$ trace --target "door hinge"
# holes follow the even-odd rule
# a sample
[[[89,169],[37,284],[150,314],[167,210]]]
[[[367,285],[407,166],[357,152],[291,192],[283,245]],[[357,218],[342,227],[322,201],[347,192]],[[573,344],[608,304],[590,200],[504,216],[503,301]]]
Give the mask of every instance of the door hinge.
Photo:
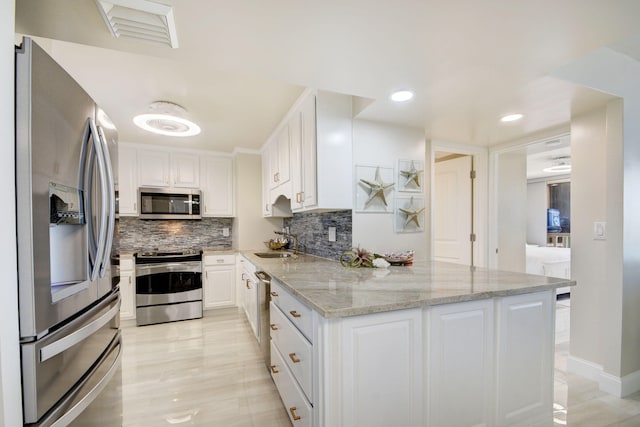
[[[471,233],[470,236],[470,240],[471,242],[475,242],[476,240],[476,235],[475,233]]]
[[[476,177],[476,172],[475,170],[471,170],[470,173],[470,179],[475,179]]]

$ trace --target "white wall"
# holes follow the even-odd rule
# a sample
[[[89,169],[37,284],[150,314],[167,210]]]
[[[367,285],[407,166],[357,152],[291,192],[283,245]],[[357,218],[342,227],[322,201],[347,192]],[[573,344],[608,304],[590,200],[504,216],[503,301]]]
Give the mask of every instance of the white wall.
[[[536,244],[542,246],[546,246],[547,234],[547,181],[539,181],[537,182],[531,182],[527,184],[527,230],[526,239],[528,244]]]
[[[1,400],[0,411],[0,426],[22,426],[22,412],[19,352],[17,294],[16,248],[15,241],[15,212],[10,207],[15,205],[14,200],[15,183],[14,172],[14,97],[10,94],[14,94],[14,10],[15,4],[13,0],[0,0],[0,91],[3,95],[0,99],[0,158],[0,180],[3,184],[0,188],[0,200],[4,201],[5,208],[0,213],[0,239],[3,243],[0,247],[0,268],[3,272],[2,286],[0,286],[0,299],[2,306],[0,313],[0,396]]]
[[[640,278],[640,215],[640,123],[637,118],[640,114],[640,63],[632,58],[607,48],[603,48],[555,72],[558,77],[619,96],[624,99],[609,104],[606,109],[572,119],[572,158],[576,159],[573,149],[578,150],[578,160],[573,160],[572,179],[572,217],[579,220],[578,225],[572,220],[572,272],[579,284],[572,292],[571,328],[572,342],[568,369],[598,379],[601,389],[617,395],[625,396],[640,389]],[[593,241],[593,221],[606,221],[606,241]],[[574,175],[577,165],[579,176]]]
[[[397,177],[398,159],[421,160],[426,164],[425,146],[426,146],[424,130],[389,125],[361,120],[353,120],[353,159],[354,165],[380,166],[393,168]],[[353,212],[353,234],[352,241],[354,246],[359,246],[370,251],[379,252],[415,250],[415,259],[427,259],[428,255],[427,229],[430,220],[429,211],[429,195],[427,191],[430,184],[423,179],[425,203],[425,223],[423,232],[411,233],[396,233],[394,225],[394,213],[369,213]],[[426,172],[423,178],[431,176]]]
[[[267,249],[263,242],[274,237],[273,231],[282,229],[282,218],[262,218],[262,175],[261,156],[257,154],[236,153],[235,158],[235,191],[236,213],[232,234],[234,247],[238,249]]]

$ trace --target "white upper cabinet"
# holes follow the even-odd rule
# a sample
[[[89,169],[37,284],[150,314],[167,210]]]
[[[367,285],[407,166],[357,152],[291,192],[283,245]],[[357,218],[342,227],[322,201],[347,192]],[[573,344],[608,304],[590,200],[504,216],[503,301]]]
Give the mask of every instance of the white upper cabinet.
[[[188,153],[171,153],[171,169],[172,187],[183,188],[200,188],[199,155]]]
[[[269,176],[265,175],[264,187],[269,189],[269,196],[265,198],[273,204],[281,194],[290,199],[290,209],[294,211],[331,210],[352,209],[353,202],[352,109],[352,96],[329,92],[308,90],[299,98],[285,118],[279,132],[274,134],[267,144],[262,156],[269,156],[269,160],[263,164],[269,166]],[[286,162],[287,152],[290,168],[289,176],[283,173],[282,168]],[[274,206],[264,206],[263,215],[271,208],[271,216],[279,216],[274,213]],[[285,142],[289,141],[288,150]]]
[[[202,215],[214,217],[230,217],[234,215],[233,180],[233,163],[232,158],[215,155],[202,156],[200,163],[200,179],[202,195]]]
[[[195,154],[174,152],[164,150],[144,149],[138,150],[138,160],[139,174],[138,176],[139,186],[187,188],[199,188],[200,184],[199,179],[199,156]]]
[[[137,181],[137,151],[133,148],[119,145],[118,172],[118,203],[119,215],[126,216],[138,216],[137,201],[137,190],[138,186]]]
[[[186,151],[172,150],[132,144],[119,144],[119,179],[118,183],[119,197],[119,214],[125,216],[138,216],[138,187],[194,188],[202,190],[201,211],[203,217],[233,217],[235,212],[233,158],[228,155],[196,150]]]
[[[146,187],[146,186],[157,187],[170,187],[170,153],[167,151],[162,151],[146,149],[140,149],[138,152],[138,180],[139,186]]]

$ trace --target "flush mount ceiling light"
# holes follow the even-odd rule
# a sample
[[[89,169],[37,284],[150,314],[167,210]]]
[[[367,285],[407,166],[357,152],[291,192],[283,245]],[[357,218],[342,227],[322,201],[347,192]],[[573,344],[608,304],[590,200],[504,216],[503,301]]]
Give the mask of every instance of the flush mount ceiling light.
[[[133,120],[137,126],[147,131],[162,135],[182,137],[198,135],[201,131],[200,127],[191,121],[185,118],[186,114],[186,110],[182,107],[174,103],[163,101],[158,101],[153,103],[149,107],[149,112],[135,116]]]
[[[404,102],[409,100],[413,98],[414,95],[413,92],[406,90],[401,90],[395,92],[391,94],[390,98],[392,101],[399,102]]]
[[[523,116],[523,115],[518,113],[516,114],[511,114],[503,116],[500,120],[502,122],[511,122],[519,120],[524,117]]]
[[[107,26],[114,37],[126,37],[166,45],[174,48],[178,48],[178,43],[172,6],[170,6],[146,0],[95,0]]]
[[[567,173],[571,172],[571,163],[569,162],[567,157],[562,157],[554,160],[554,162],[552,166],[543,169],[544,172],[559,173]]]

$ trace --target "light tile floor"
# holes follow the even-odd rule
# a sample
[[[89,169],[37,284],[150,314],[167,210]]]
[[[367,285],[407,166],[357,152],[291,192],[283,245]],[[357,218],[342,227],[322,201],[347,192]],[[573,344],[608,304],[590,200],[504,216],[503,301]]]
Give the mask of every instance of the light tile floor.
[[[130,322],[123,322],[122,328],[124,343],[122,370],[123,374],[123,427],[199,426],[216,427],[287,427],[291,425],[274,385],[263,362],[258,344],[252,335],[242,312],[234,308],[207,312],[203,319],[139,327]],[[569,300],[559,300],[556,314],[556,338],[554,416],[555,426],[588,427],[618,426],[623,427],[640,426],[640,392],[621,400],[598,390],[597,383],[566,372],[566,362],[569,350]]]
[[[623,427],[640,426],[640,393],[636,393],[624,399],[620,399],[599,390],[597,383],[567,372],[567,358],[569,353],[570,333],[570,299],[558,300],[556,314],[556,341],[554,386],[555,384],[554,403],[554,426],[589,427],[599,427],[612,426]]]

